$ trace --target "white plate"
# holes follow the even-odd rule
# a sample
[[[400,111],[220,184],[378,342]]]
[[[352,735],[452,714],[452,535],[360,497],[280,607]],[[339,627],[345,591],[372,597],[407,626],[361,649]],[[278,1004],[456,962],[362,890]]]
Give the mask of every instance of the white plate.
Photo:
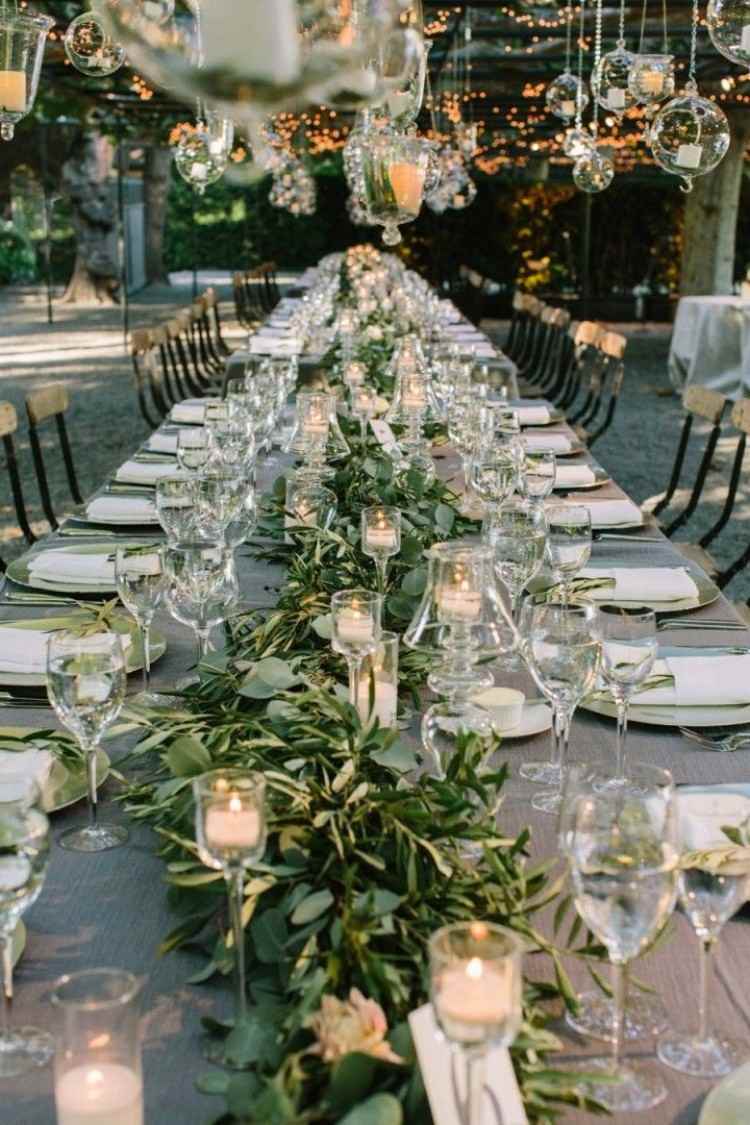
[[[628,721],[653,726],[693,727],[736,726],[750,724],[750,704],[744,704],[720,706],[648,706],[632,703],[628,711]],[[617,714],[614,702],[600,699],[586,701],[580,705],[581,709],[616,720]]]
[[[721,1080],[708,1094],[701,1108],[698,1125],[747,1125],[749,1113],[748,1108],[750,1104],[750,1062],[747,1062]]]

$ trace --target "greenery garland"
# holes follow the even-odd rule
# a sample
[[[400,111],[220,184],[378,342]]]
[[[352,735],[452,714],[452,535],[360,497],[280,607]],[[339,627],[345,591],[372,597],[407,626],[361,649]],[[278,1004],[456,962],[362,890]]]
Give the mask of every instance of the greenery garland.
[[[362,449],[351,433],[353,453],[329,483],[338,498],[336,530],[295,529],[286,544],[283,525],[284,481],[278,481],[261,514],[265,540],[253,550],[257,556],[285,562],[287,576],[274,609],[240,616],[228,626],[227,647],[201,665],[201,684],[186,692],[179,707],[140,716],[141,738],[133,753],[142,767],[125,795],[132,816],[153,826],[160,835],[176,924],[161,949],[195,948],[207,957],[193,984],[232,972],[234,960],[222,876],[200,864],[193,834],[192,778],[212,768],[240,765],[265,772],[270,816],[268,852],[245,886],[244,920],[251,1006],[248,1021],[239,1027],[204,1019],[207,1034],[226,1036],[231,1056],[251,1069],[234,1075],[215,1070],[197,1080],[200,1090],[227,1098],[220,1120],[295,1125],[341,1121],[349,1125],[429,1125],[430,1115],[405,1017],[426,998],[426,943],[433,930],[450,921],[475,917],[507,924],[524,938],[530,958],[540,953],[553,960],[555,983],[525,982],[523,1029],[511,1052],[527,1112],[531,1122],[552,1122],[563,1105],[592,1106],[569,1073],[557,1071],[546,1060],[560,1044],[546,1028],[549,999],[574,1007],[576,1000],[556,948],[534,925],[535,914],[557,900],[555,932],[563,925],[569,904],[551,863],[529,867],[526,856],[529,831],[512,838],[497,831],[494,816],[478,817],[477,810],[497,808],[508,770],[486,771],[487,745],[470,736],[462,740],[444,779],[422,774],[419,785],[409,784],[420,763],[413,749],[374,721],[365,725],[345,698],[343,664],[330,650],[327,612],[332,591],[372,583],[372,564],[359,549],[360,509],[375,501],[401,508],[404,520],[403,550],[390,570],[385,625],[402,630],[424,588],[423,551],[435,542],[464,534],[469,525],[457,509],[457,497],[442,483],[396,472],[387,455],[371,440]],[[404,652],[401,664],[402,688],[415,692],[426,676],[425,656]],[[576,920],[567,937],[579,957],[598,953]],[[372,382],[381,386],[389,356],[382,349],[368,361]],[[457,845],[470,839],[484,856],[480,865],[467,862]],[[365,1034],[384,1014],[388,1025],[369,1038]],[[328,355],[327,376],[336,379],[336,357]]]

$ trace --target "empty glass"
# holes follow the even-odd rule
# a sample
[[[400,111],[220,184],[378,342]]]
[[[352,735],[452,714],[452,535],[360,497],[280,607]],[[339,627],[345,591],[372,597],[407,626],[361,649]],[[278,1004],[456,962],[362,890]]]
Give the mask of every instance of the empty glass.
[[[658,649],[656,626],[656,615],[653,610],[646,608],[629,609],[613,606],[601,606],[599,612],[602,641],[601,672],[617,706],[617,746],[615,772],[610,784],[623,785],[627,783],[626,753],[627,719],[630,699],[652,672]]]
[[[140,629],[143,653],[143,691],[139,697],[140,702],[147,705],[162,703],[161,698],[151,694],[150,632],[154,616],[164,596],[165,582],[162,548],[147,546],[143,547],[117,547],[115,561],[115,572],[118,593],[122,602],[134,617]]]
[[[176,449],[178,465],[182,470],[190,472],[198,472],[206,466],[211,454],[211,449],[208,428],[196,426],[179,430]],[[206,412],[210,409],[207,405]]]
[[[224,539],[227,530],[239,516],[246,496],[250,487],[244,478],[226,470],[216,470],[199,475],[195,485],[195,528],[200,537],[210,540]]]
[[[526,450],[523,469],[520,475],[519,490],[524,497],[539,502],[545,500],[553,491],[556,478],[556,456],[553,452],[531,453]]]
[[[156,510],[159,521],[169,541],[176,542],[189,538],[195,530],[196,481],[194,476],[178,475],[158,479],[156,485]]]
[[[547,555],[554,579],[561,587],[561,601],[565,604],[571,601],[573,583],[576,576],[586,565],[590,557],[592,541],[591,517],[588,507],[562,504],[549,504],[546,509],[549,528]]]
[[[517,499],[507,502],[494,516],[488,530],[488,543],[491,548],[495,573],[509,592],[513,621],[517,625],[521,598],[524,590],[541,569],[544,560],[548,528],[543,508],[526,500]]]
[[[167,577],[166,602],[173,616],[194,630],[198,649],[198,662],[208,654],[211,629],[224,620],[239,598],[239,592],[233,550],[218,541],[195,541],[168,545],[165,551],[165,568]]]

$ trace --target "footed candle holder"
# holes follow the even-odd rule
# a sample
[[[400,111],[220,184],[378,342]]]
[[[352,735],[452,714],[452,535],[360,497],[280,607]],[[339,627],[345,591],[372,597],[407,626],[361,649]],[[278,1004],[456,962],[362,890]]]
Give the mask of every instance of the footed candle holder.
[[[351,386],[351,404],[350,408],[352,416],[360,422],[360,436],[361,444],[364,450],[367,443],[367,427],[370,420],[376,416],[377,410],[377,397],[374,392],[363,386]]]
[[[333,630],[332,648],[345,657],[349,668],[350,702],[356,708],[359,702],[360,680],[363,660],[375,651],[381,635],[382,596],[366,590],[356,589],[335,593],[331,600],[331,611]]]
[[[56,21],[48,16],[19,11],[15,3],[8,6],[2,4],[0,8],[0,136],[5,142],[13,139],[16,124],[31,112],[36,97],[48,31]]]
[[[401,545],[401,513],[399,509],[391,507],[374,506],[363,509],[361,516],[361,544],[363,553],[374,560],[377,574],[379,591],[385,594],[386,586],[388,560],[399,553]]]
[[[242,917],[245,871],[262,860],[266,843],[265,778],[260,773],[229,768],[210,772],[193,780],[193,790],[196,815],[195,820],[198,851],[202,862],[212,869],[222,871],[227,884],[236,964],[236,1010],[233,1030],[224,1042],[210,1045],[206,1053],[210,1061],[219,1062],[232,1069],[246,1069],[250,1064],[234,1056],[234,1044],[243,1034],[242,1029],[247,1019],[245,956],[245,938]]]

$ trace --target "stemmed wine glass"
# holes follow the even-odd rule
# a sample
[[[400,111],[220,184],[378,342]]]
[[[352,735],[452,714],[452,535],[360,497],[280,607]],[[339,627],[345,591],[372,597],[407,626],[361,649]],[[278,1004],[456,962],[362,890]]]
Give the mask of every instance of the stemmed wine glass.
[[[487,525],[491,527],[495,513],[512,495],[516,487],[517,479],[517,465],[507,449],[492,446],[478,451],[470,460],[470,482],[472,488],[484,503],[490,507]]]
[[[588,507],[560,504],[552,504],[547,506],[546,512],[549,528],[547,556],[554,579],[561,587],[560,601],[567,605],[571,599],[573,582],[576,575],[584,568],[590,557],[592,541],[591,517]]]
[[[512,931],[494,924],[476,921],[457,923],[443,927],[432,936],[429,943],[431,1000],[436,1018],[444,1036],[463,1059],[467,1070],[467,1093],[468,1111],[461,1115],[468,1125],[479,1125],[483,1119],[482,1111],[487,1055],[490,1047],[509,1047],[520,1030],[522,1019],[522,956],[520,940]]]
[[[97,852],[121,846],[128,838],[127,829],[120,825],[100,823],[98,819],[97,796],[97,752],[102,735],[118,716],[123,705],[126,683],[126,663],[121,637],[116,633],[100,632],[86,636],[63,631],[50,635],[47,652],[47,687],[49,698],[59,719],[73,733],[85,755],[88,781],[88,800],[89,822],[85,827],[68,829],[58,839],[63,848],[85,852]]]
[[[345,657],[349,670],[350,703],[356,708],[358,704],[362,660],[374,652],[381,636],[382,596],[363,589],[354,589],[335,593],[331,599],[331,608],[333,631],[332,648]]]
[[[53,1054],[54,1042],[50,1033],[35,1027],[10,1027],[9,1013],[13,995],[13,937],[20,918],[38,898],[44,884],[49,854],[49,821],[38,806],[39,795],[36,785],[27,778],[19,778],[3,787],[0,803],[0,945],[3,989],[0,1020],[0,1078],[15,1077],[45,1064]]]
[[[556,455],[552,452],[531,453],[526,451],[524,461],[523,471],[520,475],[519,488],[522,495],[528,499],[538,502],[544,501],[553,491],[556,481]]]
[[[512,500],[503,506],[493,519],[488,532],[489,544],[492,548],[495,573],[509,592],[513,623],[517,626],[520,602],[524,589],[540,571],[544,560],[547,537],[547,523],[543,508],[526,500]],[[518,667],[518,655],[506,658],[505,665],[509,668]]]
[[[245,953],[245,934],[243,918],[245,872],[263,859],[266,841],[265,779],[260,773],[234,768],[213,770],[194,779],[193,785],[196,819],[196,836],[200,858],[209,868],[222,871],[227,884],[232,929],[234,941],[236,974],[236,1008],[233,1031],[217,1050],[206,1052],[211,1061],[220,1062],[233,1069],[246,1069],[252,1064],[240,1060],[233,1054],[235,1046],[244,1036],[247,1012]]]
[[[626,993],[624,968],[654,940],[674,907],[679,859],[674,791],[668,771],[658,771],[650,784],[644,774],[637,787],[607,789],[580,795],[568,816],[566,849],[571,871],[576,908],[583,922],[607,949],[613,972],[614,1017],[612,1054],[610,1058],[586,1060],[581,1069],[587,1072],[602,1070],[607,1082],[593,1085],[592,1094],[611,1113],[635,1112],[652,1108],[663,1100],[667,1092],[662,1080],[631,1064],[624,1066],[621,1060]]]
[[[193,475],[161,477],[156,484],[156,510],[159,521],[170,542],[178,542],[190,537],[194,531],[196,492],[196,480]]]
[[[211,455],[211,447],[209,433],[207,428],[195,426],[181,429],[178,434],[176,454],[179,467],[186,472],[197,472],[204,468],[207,464]]]
[[[532,800],[532,807],[545,813],[557,813],[560,804],[571,722],[578,704],[594,688],[599,670],[601,644],[597,610],[590,604],[577,606],[557,605],[528,606],[523,625],[526,632],[524,652],[530,672],[552,706],[553,714],[551,760],[545,763],[534,762],[524,763],[520,768],[520,774],[528,781],[554,786],[553,790],[537,794]]]
[[[625,761],[628,710],[632,696],[649,676],[655,663],[658,648],[656,628],[656,616],[653,610],[646,608],[630,609],[612,606],[600,606],[599,613],[602,641],[601,672],[613,696],[617,709],[617,744],[615,774],[608,784],[623,785],[628,781]]]
[[[217,470],[202,474],[198,477],[195,487],[195,529],[200,537],[210,540],[224,540],[228,528],[237,518],[242,508],[249,485],[242,477],[225,470]]]
[[[385,594],[386,586],[388,560],[399,553],[401,545],[401,513],[399,509],[377,505],[363,509],[361,516],[361,544],[363,553],[374,560],[377,574],[379,591]]]
[[[199,540],[167,545],[165,552],[165,566],[167,581],[165,594],[167,606],[175,618],[193,629],[196,637],[199,662],[205,658],[209,650],[209,641],[211,629],[225,619],[227,613],[237,601],[239,593],[233,550],[220,541]]]
[[[150,633],[154,615],[164,596],[165,584],[163,548],[157,547],[125,547],[117,547],[115,559],[115,574],[118,593],[123,603],[135,619],[140,629],[143,653],[143,690],[137,700],[143,704],[152,705],[162,702],[162,697],[151,693]]]

